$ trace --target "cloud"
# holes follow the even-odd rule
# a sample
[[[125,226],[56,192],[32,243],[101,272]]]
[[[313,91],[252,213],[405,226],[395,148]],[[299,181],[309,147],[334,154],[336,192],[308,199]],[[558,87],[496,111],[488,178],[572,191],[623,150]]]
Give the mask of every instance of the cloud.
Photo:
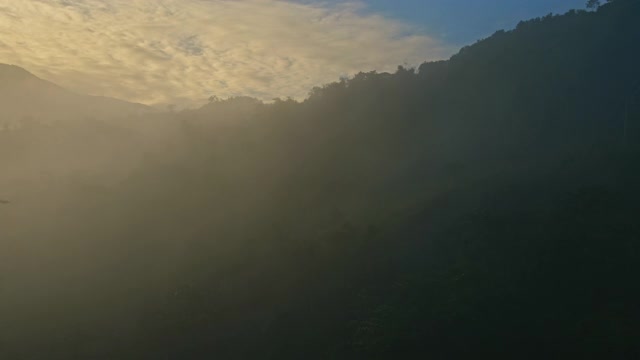
[[[221,97],[247,95],[265,99],[290,96],[302,99],[313,86],[333,81],[342,75],[371,70],[390,71],[400,64],[417,64],[423,61],[443,58],[451,53],[449,47],[401,22],[371,13],[363,3],[353,2],[348,3],[268,0],[0,0],[0,62],[19,65],[46,79],[78,92],[108,96],[150,104],[174,103],[189,106],[196,105],[213,94]]]

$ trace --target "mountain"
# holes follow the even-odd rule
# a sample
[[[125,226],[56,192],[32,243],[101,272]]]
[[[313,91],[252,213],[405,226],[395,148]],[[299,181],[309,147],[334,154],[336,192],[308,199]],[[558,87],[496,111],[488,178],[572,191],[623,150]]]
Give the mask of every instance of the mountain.
[[[50,82],[39,78],[22,68],[14,65],[0,64],[0,109],[2,109],[2,121],[11,123],[26,119],[37,119],[44,122],[73,118],[89,118],[104,119],[151,112],[151,108],[147,106],[106,97],[92,96],[77,94]]]
[[[213,102],[199,110],[154,114],[139,123],[133,136],[129,128],[114,129],[113,122],[77,122],[0,132],[0,197],[12,201],[0,209],[1,355],[9,359],[471,359],[475,358],[522,359],[640,359],[640,225],[640,0],[613,0],[592,11],[581,10],[524,21],[511,31],[502,31],[466,47],[447,61],[424,63],[416,69],[401,67],[393,74],[368,72],[314,89],[306,101],[285,100],[267,104],[242,97]],[[41,144],[48,145],[35,158],[23,155]],[[152,137],[161,123],[167,123],[166,136]],[[123,175],[105,183],[103,176],[119,172]]]
[[[187,270],[175,287],[150,314],[130,346],[150,358],[191,354],[191,358],[348,359],[598,358],[639,359],[640,247],[637,220],[640,201],[640,133],[636,132],[640,123],[640,1],[615,0],[594,11],[581,10],[521,22],[513,31],[502,31],[463,49],[449,60],[422,64],[418,69],[399,68],[395,74],[361,73],[352,78],[314,89],[306,102],[281,101],[234,113],[234,99],[185,115],[188,155],[168,167],[164,162],[124,186],[121,192],[140,196],[136,205],[128,204],[126,209],[148,209],[165,222],[147,221],[148,239],[163,238],[167,247],[188,230],[193,270]],[[131,231],[140,248],[149,243]],[[153,202],[173,205],[151,210]]]

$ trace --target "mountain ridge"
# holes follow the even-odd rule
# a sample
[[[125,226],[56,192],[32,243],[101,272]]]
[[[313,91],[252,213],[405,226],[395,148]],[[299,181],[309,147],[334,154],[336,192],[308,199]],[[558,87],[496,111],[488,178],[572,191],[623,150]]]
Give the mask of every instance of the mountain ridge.
[[[72,118],[90,118],[103,119],[128,116],[155,111],[152,107],[115,98],[76,93],[50,81],[40,78],[26,69],[16,65],[0,63],[0,106],[3,110],[4,122],[18,123],[27,118],[37,118],[46,121],[54,121]]]

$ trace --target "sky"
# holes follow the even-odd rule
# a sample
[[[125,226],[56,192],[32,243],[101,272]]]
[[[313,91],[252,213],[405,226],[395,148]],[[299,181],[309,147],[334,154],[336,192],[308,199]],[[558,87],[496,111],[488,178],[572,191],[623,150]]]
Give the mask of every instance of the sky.
[[[562,13],[572,8],[584,8],[584,0],[369,0],[109,0],[0,0],[0,62],[21,66],[39,76],[76,92],[112,97],[158,106],[196,107],[212,95],[223,97],[246,95],[268,100],[278,97],[304,98],[312,87],[328,83],[361,71],[393,71],[399,65],[415,66],[425,61],[446,59],[463,46],[490,35],[497,30],[512,28],[521,20],[553,13]]]
[[[481,38],[489,36],[499,29],[510,29],[515,27],[519,21],[546,15],[550,13],[561,14],[571,9],[583,9],[588,0],[444,0],[367,0],[366,2],[372,10],[389,17],[395,17],[420,27],[423,31],[448,43],[462,46],[470,44]]]

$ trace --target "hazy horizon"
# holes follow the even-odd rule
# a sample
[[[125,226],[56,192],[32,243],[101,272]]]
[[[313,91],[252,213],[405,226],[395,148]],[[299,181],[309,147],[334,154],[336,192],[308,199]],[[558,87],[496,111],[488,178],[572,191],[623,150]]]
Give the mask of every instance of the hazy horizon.
[[[250,360],[559,359],[640,359],[640,225],[640,0],[524,0],[370,0],[0,0],[0,360]]]
[[[472,41],[460,42],[461,36],[449,40],[441,24],[434,30],[407,11],[418,6],[414,1],[394,2],[398,11],[390,11],[384,2],[247,0],[239,1],[165,0],[153,3],[137,0],[12,1],[0,0],[0,62],[20,66],[40,77],[77,93],[109,97],[164,108],[169,105],[191,108],[205,104],[209,97],[249,96],[268,101],[274,98],[304,99],[313,87],[327,84],[343,76],[351,76],[361,71],[394,71],[398,65],[416,66],[425,61],[446,59]],[[477,30],[476,40],[488,35],[485,29],[494,27],[493,32],[513,25],[514,15],[506,12],[503,23],[490,18]],[[446,16],[465,14],[459,3],[448,8],[434,3],[432,8]],[[549,10],[563,11],[570,7],[547,6]],[[529,9],[531,16],[540,12],[540,6]],[[424,21],[434,21],[425,14]]]

